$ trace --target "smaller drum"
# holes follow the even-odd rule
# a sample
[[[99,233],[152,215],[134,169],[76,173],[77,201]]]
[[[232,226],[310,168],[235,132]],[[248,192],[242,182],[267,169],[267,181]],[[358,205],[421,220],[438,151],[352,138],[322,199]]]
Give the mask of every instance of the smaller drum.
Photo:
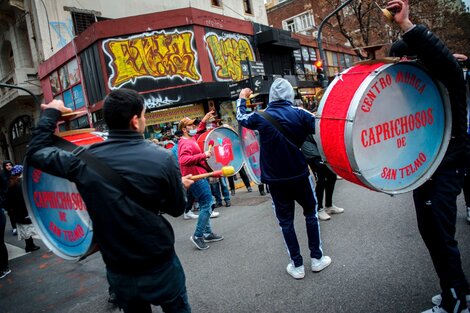
[[[437,81],[430,77],[425,69],[412,62],[389,63],[378,61],[370,63],[358,64],[345,71],[331,83],[321,101],[318,111],[319,118],[316,124],[316,139],[323,158],[334,172],[350,181],[374,190],[390,194],[398,194],[413,190],[429,179],[441,162],[449,143],[451,130],[451,114],[448,96]]]
[[[25,163],[24,168],[23,193],[29,214],[36,229],[47,247],[60,257],[69,260],[78,260],[96,251],[96,247],[93,241],[93,229],[91,220],[88,214],[86,206],[74,183],[66,179],[48,174]],[[98,134],[92,133],[93,129],[81,129],[58,134],[76,145],[87,145],[105,140]]]
[[[237,133],[230,128],[222,126],[220,127],[206,131],[197,138],[197,141],[202,151],[205,151],[209,149],[209,144],[212,140],[214,144],[212,148],[213,155],[207,160],[209,167],[214,171],[220,170],[225,166],[234,166],[235,174],[243,167],[243,157],[241,149],[240,139]]]
[[[240,125],[239,128],[239,134],[241,134],[241,143],[244,163],[246,164],[247,173],[251,180],[257,184],[261,184],[260,152],[259,136],[258,132],[244,127]]]

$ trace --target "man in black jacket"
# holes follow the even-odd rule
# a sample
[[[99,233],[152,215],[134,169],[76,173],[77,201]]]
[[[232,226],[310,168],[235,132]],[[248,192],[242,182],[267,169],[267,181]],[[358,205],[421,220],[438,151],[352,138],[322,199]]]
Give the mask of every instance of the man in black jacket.
[[[120,89],[111,92],[104,100],[104,117],[109,129],[109,139],[93,145],[87,150],[101,161],[105,162],[124,179],[138,190],[148,205],[144,206],[122,192],[111,182],[106,181],[101,176],[75,155],[53,146],[53,133],[61,113],[71,112],[64,105],[62,101],[54,100],[50,103],[40,105],[44,111],[33,133],[32,140],[27,151],[27,160],[31,165],[55,176],[66,178],[75,183],[86,205],[93,224],[94,236],[100,248],[107,270],[108,281],[116,294],[118,304],[127,312],[151,313],[151,304],[160,305],[164,312],[190,312],[185,283],[184,271],[174,249],[174,234],[170,223],[160,214],[163,212],[175,217],[182,215],[186,203],[184,187],[188,188],[192,181],[186,177],[182,178],[176,161],[170,151],[157,146],[144,140],[143,135],[145,127],[145,109],[143,97],[133,90]]]
[[[436,306],[424,313],[440,313],[451,312],[468,313],[466,297],[470,301],[470,293],[469,286],[462,269],[460,254],[455,236],[455,230],[457,209],[456,200],[463,186],[466,151],[466,116],[465,87],[462,72],[457,62],[447,47],[432,33],[424,25],[414,25],[409,19],[409,5],[407,0],[394,0],[388,2],[387,9],[395,13],[394,20],[404,32],[401,40],[393,44],[390,54],[397,57],[408,56],[416,56],[421,63],[426,66],[432,76],[443,83],[448,92],[452,110],[452,120],[451,139],[443,160],[430,180],[415,190],[413,195],[416,211],[419,231],[428,249],[440,282],[441,296]]]

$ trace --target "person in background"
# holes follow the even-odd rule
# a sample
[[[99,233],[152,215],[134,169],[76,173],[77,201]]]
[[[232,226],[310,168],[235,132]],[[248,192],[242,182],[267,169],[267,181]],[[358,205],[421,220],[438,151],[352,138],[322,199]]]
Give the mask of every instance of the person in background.
[[[222,196],[226,207],[230,207],[231,205],[230,193],[227,187],[227,182],[225,178],[226,177],[210,177],[209,180],[212,194],[216,200],[214,205],[213,203],[213,209],[217,208],[222,207],[223,203],[222,202]]]
[[[33,236],[37,234],[35,228],[32,223],[27,210],[25,201],[22,190],[22,181],[23,165],[15,165],[11,171],[8,188],[6,196],[6,207],[16,222],[18,236],[18,240],[25,240],[26,245],[25,248],[25,252],[33,252],[41,248],[34,243]]]
[[[336,207],[333,203],[333,196],[335,185],[337,178],[336,174],[327,167],[322,160],[316,143],[313,134],[309,134],[302,146],[301,149],[309,166],[316,177],[316,186],[315,191],[318,203],[318,218],[323,221],[331,219],[330,214],[339,214],[344,212],[343,208]],[[325,195],[325,209],[323,206],[323,198]]]
[[[252,192],[252,189],[250,181],[246,172],[243,166],[238,173],[240,176],[247,190],[247,192]],[[234,179],[235,181],[235,175],[231,176],[230,176],[227,178],[229,183],[231,194],[233,197],[236,193]]]
[[[9,267],[8,258],[8,253],[4,240],[5,229],[6,223],[6,217],[3,210],[0,207],[0,279],[4,278],[6,276],[11,273],[11,271]]]
[[[470,59],[466,55],[460,54],[454,54],[453,56],[456,58],[465,70],[464,73],[464,77],[466,84],[466,91],[467,111],[468,115],[467,122],[467,144],[469,147],[467,151],[465,174],[464,186],[463,189],[466,207],[466,216],[468,224],[470,225]]]
[[[2,172],[0,176],[0,208],[5,208],[6,193],[8,188],[9,180],[11,173],[11,171],[14,165],[12,161],[8,160],[4,160],[2,164],[3,171]],[[12,233],[13,235],[17,235],[16,221],[15,220],[13,215],[7,210],[12,228]]]
[[[269,96],[269,103],[267,108],[264,112],[280,123],[284,128],[289,137],[285,135],[263,116],[258,112],[246,114],[246,101],[253,92],[248,88],[242,89],[237,102],[237,120],[244,127],[259,131],[260,145],[260,156],[261,182],[268,184],[273,202],[273,207],[281,229],[290,259],[286,269],[288,274],[297,279],[302,279],[305,275],[303,260],[294,226],[295,202],[297,202],[302,206],[304,215],[311,260],[311,270],[316,273],[331,265],[331,258],[323,254],[312,178],[309,174],[308,166],[300,149],[308,134],[315,133],[315,118],[312,113],[300,108],[293,106],[294,96],[294,91],[290,83],[282,78],[277,78],[271,86]],[[279,158],[278,151],[283,151],[283,157]]]
[[[196,140],[197,133],[202,133],[206,128],[206,121],[214,116],[214,111],[209,111],[200,122],[198,128],[194,124],[195,120],[186,117],[181,120],[179,124],[179,129],[184,133],[178,145],[178,158],[180,165],[180,170],[183,175],[195,175],[207,173],[209,169],[207,164],[206,159],[212,156],[212,152],[209,150],[202,152]],[[210,222],[210,218],[212,210],[213,199],[209,183],[207,179],[200,179],[191,186],[188,191],[199,204],[199,213],[195,231],[190,238],[191,242],[200,250],[205,250],[210,247],[206,242],[215,242],[223,240],[224,237],[213,233]]]
[[[43,112],[33,133],[26,155],[28,163],[40,170],[74,182],[84,201],[93,224],[93,231],[106,267],[108,281],[114,292],[119,306],[123,308],[125,313],[152,313],[151,305],[160,305],[164,312],[191,312],[187,295],[184,270],[174,249],[174,233],[170,223],[166,220],[162,213],[176,217],[183,214],[185,203],[185,188],[189,188],[193,181],[187,176],[182,177],[178,165],[171,152],[145,140],[143,136],[145,129],[145,106],[143,96],[133,90],[123,88],[109,92],[104,100],[103,109],[104,119],[109,129],[109,140],[94,144],[88,147],[87,151],[94,156],[107,164],[142,195],[138,200],[103,177],[72,152],[68,152],[54,146],[53,134],[62,113],[68,113],[72,110],[65,107],[63,101],[57,100],[41,105]]]
[[[424,313],[468,313],[467,303],[470,299],[470,292],[469,285],[462,268],[461,257],[457,242],[455,238],[457,209],[457,197],[461,192],[464,180],[465,168],[468,147],[466,142],[467,134],[465,82],[459,64],[445,44],[423,25],[414,25],[409,18],[409,4],[407,0],[392,0],[387,3],[386,9],[394,13],[394,22],[403,30],[402,39],[393,43],[389,54],[394,57],[416,56],[419,62],[426,67],[432,77],[442,83],[447,90],[449,96],[452,114],[451,139],[443,159],[430,179],[412,192],[417,217],[418,229],[429,252],[440,283],[441,292],[438,304]],[[432,301],[437,300],[433,296]]]

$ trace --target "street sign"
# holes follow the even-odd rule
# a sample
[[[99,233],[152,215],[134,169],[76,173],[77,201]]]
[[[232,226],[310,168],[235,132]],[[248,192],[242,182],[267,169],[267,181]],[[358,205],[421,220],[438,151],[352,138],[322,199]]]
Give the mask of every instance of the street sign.
[[[267,90],[265,86],[263,86],[267,84],[263,84],[263,77],[261,76],[251,77],[252,85],[250,83],[250,79],[240,80],[242,81],[234,82],[229,84],[230,96],[232,98],[237,98],[240,92],[243,88],[250,88],[252,89],[254,93],[262,93],[265,88]]]
[[[242,69],[242,73],[245,77],[250,75],[250,71],[251,69],[251,76],[263,76],[265,75],[264,66],[262,62],[246,61],[240,61],[240,62]],[[251,66],[249,70],[248,66]]]

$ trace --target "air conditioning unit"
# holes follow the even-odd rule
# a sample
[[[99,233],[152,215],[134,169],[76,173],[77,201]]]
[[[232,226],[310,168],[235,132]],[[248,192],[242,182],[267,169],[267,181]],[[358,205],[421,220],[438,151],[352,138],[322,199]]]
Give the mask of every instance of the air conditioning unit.
[[[318,36],[318,31],[313,31],[312,34],[314,38],[317,38]]]

